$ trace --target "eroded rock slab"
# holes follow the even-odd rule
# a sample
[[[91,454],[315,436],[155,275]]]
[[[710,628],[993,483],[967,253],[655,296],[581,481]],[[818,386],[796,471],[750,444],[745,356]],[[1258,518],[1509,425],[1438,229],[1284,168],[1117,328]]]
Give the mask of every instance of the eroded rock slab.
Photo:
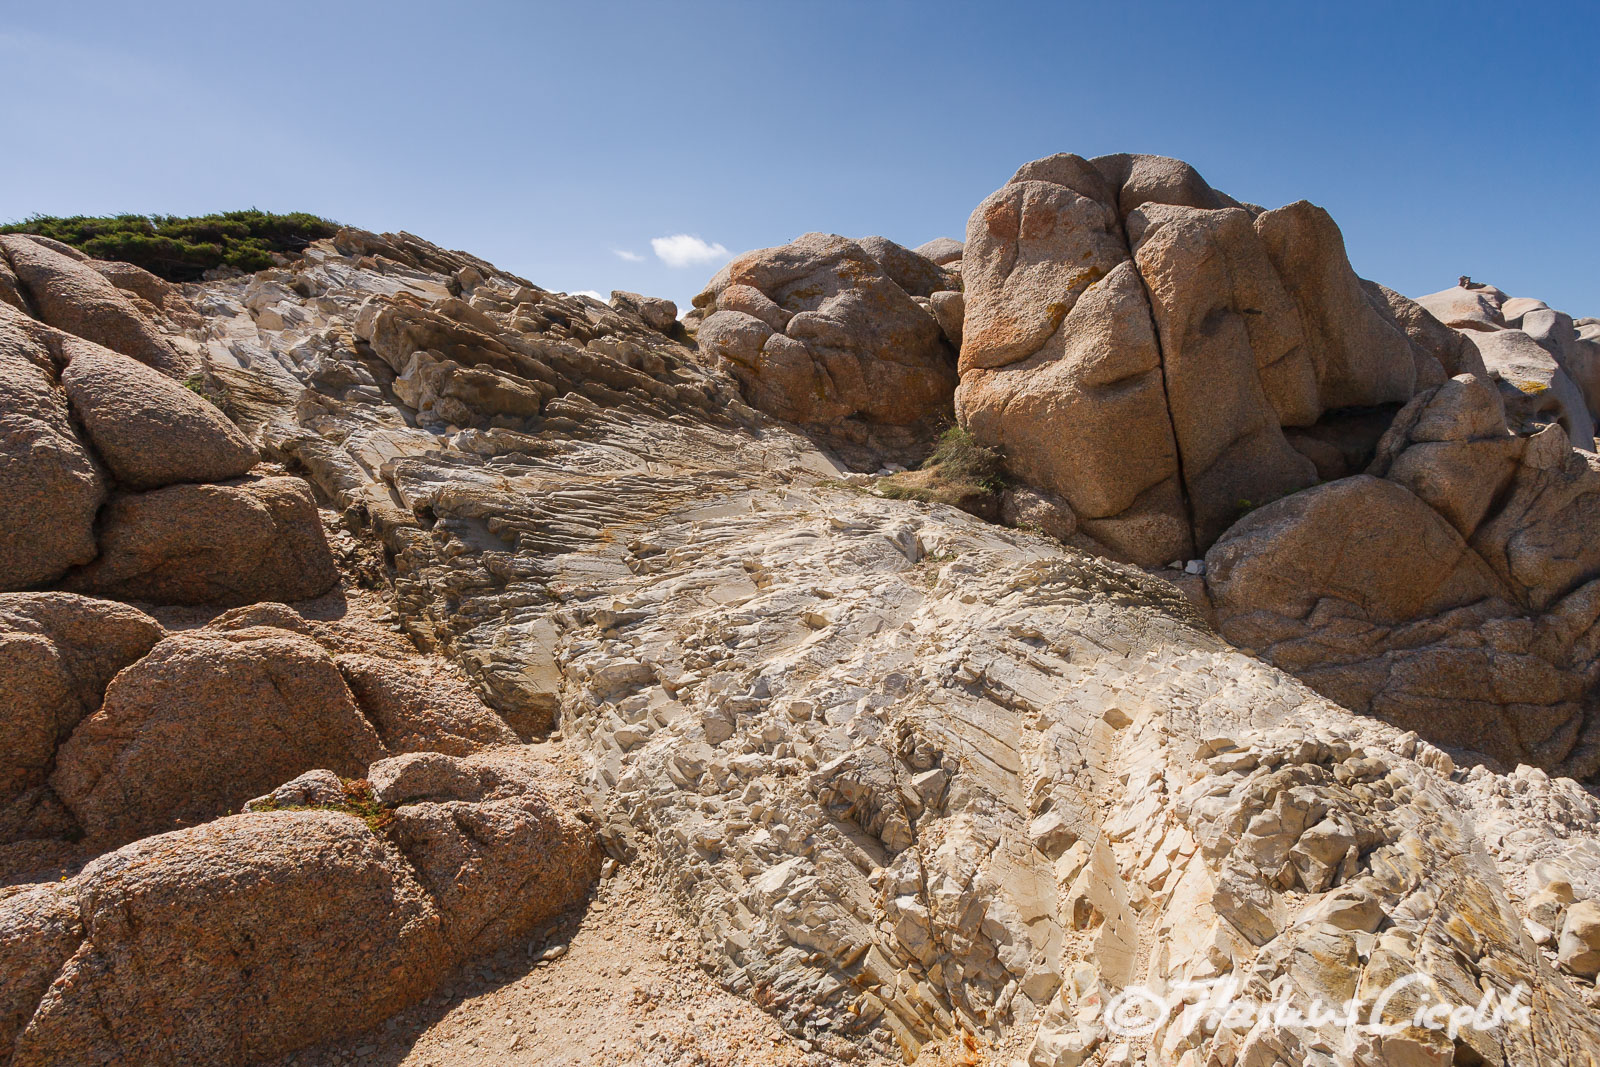
[[[144,493],[118,495],[108,503],[100,520],[99,557],[70,575],[62,584],[75,591],[161,603],[240,605],[263,600],[297,601],[328,592],[338,579],[312,495],[303,479],[265,476],[235,484],[178,484]]]
[[[83,721],[59,749],[51,783],[92,840],[111,845],[216,817],[304,771],[323,767],[356,779],[386,752],[373,725],[359,712],[331,656],[314,642],[280,629],[245,629],[220,633],[201,631],[170,636],[114,679],[99,710]]]

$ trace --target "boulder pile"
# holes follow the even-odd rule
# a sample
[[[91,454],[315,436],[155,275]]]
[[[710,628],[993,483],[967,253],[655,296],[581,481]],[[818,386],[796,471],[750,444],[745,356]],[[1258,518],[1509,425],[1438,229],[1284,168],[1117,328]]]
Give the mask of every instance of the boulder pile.
[[[342,591],[309,616],[280,602],[321,597],[341,582],[310,482],[265,465],[256,444],[213,400],[189,329],[205,322],[177,289],[123,264],[101,264],[46,239],[0,237],[0,488],[9,532],[0,547],[0,674],[12,701],[0,727],[0,1064],[252,1062],[372,1025],[430,992],[464,963],[490,953],[579,902],[597,877],[600,856],[578,795],[520,747],[520,737],[463,679],[351,613]]]
[[[462,963],[492,952],[580,901],[597,876],[600,855],[577,796],[521,747],[514,732],[452,675],[423,679],[406,654],[378,644],[358,625],[310,622],[282,604],[260,604],[224,613],[203,627],[172,633],[133,607],[66,593],[0,594],[0,674],[18,699],[8,721],[0,807],[0,877],[21,889],[0,889],[0,1063],[112,1062],[134,1050],[140,1063],[245,1063],[369,1026],[431,991]]]
[[[1600,771],[1600,639],[1590,605],[1600,594],[1600,554],[1585,518],[1600,492],[1593,425],[1599,327],[1476,284],[1413,301],[1353,274],[1338,229],[1325,211],[1303,201],[1270,211],[1214,191],[1188,164],[1153,156],[1056,156],[1028,163],[972,213],[962,260],[966,302],[956,414],[979,441],[1001,448],[1037,525],[1074,531],[1073,544],[1154,568],[1171,561],[1205,577],[1198,596],[1228,638],[1294,673],[1344,705],[1419,731],[1433,741],[1507,768],[1523,762],[1586,778]]]
[[[185,366],[178,351],[132,303],[136,293],[125,294],[89,265],[24,236],[0,237],[0,295],[10,294],[0,305],[0,428],[0,493],[8,535],[0,551],[0,591],[55,587],[161,603],[238,605],[265,599],[297,600],[320,595],[336,584],[337,576],[309,488],[303,480],[251,475],[261,460],[253,443],[213,404],[169,375]],[[71,324],[77,334],[46,323]]]
[[[754,251],[735,258],[693,300],[701,351],[733,374],[752,406],[858,446],[901,440],[894,431],[929,423],[946,413],[955,384],[954,346],[959,344],[959,324],[953,336],[946,328],[951,303],[960,304],[960,275],[881,236],[855,240],[812,232],[785,246]]]
[[[1600,416],[1600,319],[1575,319],[1533,298],[1511,298],[1496,288],[1463,278],[1457,287],[1418,298],[1418,303],[1442,323],[1459,331],[1476,348],[1505,400],[1508,419],[1519,434],[1528,435],[1553,422],[1562,426],[1575,448],[1593,451],[1595,422]]]

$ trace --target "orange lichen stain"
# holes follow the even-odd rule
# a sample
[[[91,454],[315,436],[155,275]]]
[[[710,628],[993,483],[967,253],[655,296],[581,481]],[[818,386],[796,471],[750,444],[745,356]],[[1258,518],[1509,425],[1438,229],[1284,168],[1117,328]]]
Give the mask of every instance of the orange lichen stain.
[[[984,221],[989,233],[1002,240],[1014,240],[1018,237],[1021,221],[1021,213],[1017,204],[1008,198],[991,204],[985,212]]]

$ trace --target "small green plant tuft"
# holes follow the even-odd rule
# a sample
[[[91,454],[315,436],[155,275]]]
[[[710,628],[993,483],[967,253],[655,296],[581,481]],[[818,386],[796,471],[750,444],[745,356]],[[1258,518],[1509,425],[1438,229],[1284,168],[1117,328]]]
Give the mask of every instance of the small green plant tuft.
[[[373,794],[370,782],[365,779],[346,779],[341,781],[345,798],[342,802],[313,805],[280,804],[265,800],[256,807],[256,811],[307,811],[312,810],[335,811],[361,818],[374,833],[382,833],[394,822],[393,810],[380,804]]]
[[[992,521],[998,519],[1000,498],[1007,486],[1003,470],[1003,454],[997,449],[982,444],[963,427],[953,426],[941,435],[935,447],[918,470],[905,472],[880,479],[876,486],[879,494],[892,499],[906,499],[951,505]]]

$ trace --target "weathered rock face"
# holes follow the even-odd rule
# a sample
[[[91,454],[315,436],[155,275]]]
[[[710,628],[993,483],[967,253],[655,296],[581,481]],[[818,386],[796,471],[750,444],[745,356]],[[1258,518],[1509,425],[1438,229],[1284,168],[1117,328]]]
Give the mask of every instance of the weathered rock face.
[[[85,719],[59,749],[51,784],[93,841],[114,846],[148,834],[210,819],[307,770],[325,767],[352,779],[362,777],[368,765],[386,754],[377,732],[358,709],[331,656],[312,640],[269,627],[172,635],[111,682],[100,710]]]
[[[26,1026],[58,971],[83,940],[82,922],[74,898],[60,885],[44,884],[25,888],[0,900],[0,975],[5,975],[0,984],[0,1057],[9,1063],[16,1038]]]
[[[81,942],[54,969],[57,973],[13,1045],[11,1065],[111,1061],[130,1055],[142,1063],[244,1063],[292,1048],[309,1033],[337,1032],[370,1024],[429,989],[449,960],[436,909],[399,852],[354,817],[330,811],[239,816],[187,831],[153,837],[98,860],[68,887],[83,925]]]
[[[1600,769],[1594,742],[1596,651],[1585,610],[1600,562],[1575,524],[1594,490],[1592,463],[1540,429],[1553,423],[1573,443],[1592,449],[1593,426],[1581,389],[1565,370],[1595,363],[1575,323],[1534,301],[1511,301],[1488,287],[1451,290],[1417,303],[1355,277],[1329,215],[1304,201],[1268,212],[1213,191],[1189,166],[1154,157],[1052,157],[1026,165],[973,213],[962,263],[966,287],[957,414],[978,440],[1002,447],[1013,476],[1063,502],[1076,537],[1147,567],[1209,551],[1205,584],[1225,637],[1258,651],[1346,705],[1421,731],[1433,741],[1512,765],[1523,761],[1585,777]]]
[[[20,841],[50,839],[75,832],[79,828],[47,784],[58,747],[84,718],[94,713],[112,676],[146,654],[163,634],[157,622],[132,607],[61,593],[0,594],[0,685],[8,695],[8,709],[0,721],[0,847]]]
[[[1417,301],[1474,347],[1504,397],[1509,420],[1519,432],[1529,433],[1551,423],[1559,423],[1575,447],[1594,452],[1595,421],[1600,418],[1600,328],[1577,325],[1571,317],[1535,299],[1510,298],[1497,288],[1471,283],[1422,297]]]
[[[120,670],[144,656],[164,634],[160,625],[142,612],[129,606],[63,593],[0,594],[0,661],[4,688],[11,696],[6,724],[10,737],[0,748],[4,761],[0,776],[0,790],[11,791],[23,785],[41,783],[56,743],[65,738],[82,718],[98,709],[105,687]]]
[[[938,265],[884,238],[869,238],[860,243],[835,236],[808,233],[787,246],[746,253],[727,265],[694,301],[702,316],[697,337],[700,348],[738,379],[750,404],[792,422],[825,427],[847,420],[891,427],[913,426],[946,409],[955,383],[953,355],[932,312],[914,301],[958,286]]]
[[[300,459],[346,514],[368,521],[395,557],[402,624],[461,662],[497,709],[558,716],[566,745],[585,760],[612,849],[656,869],[721,974],[830,1053],[909,1053],[960,1028],[990,1036],[1045,1064],[1116,1053],[1102,1012],[1125,985],[1231,975],[1335,1002],[1419,967],[1453,1001],[1527,982],[1546,1006],[1529,1028],[1466,1035],[1460,1054],[1438,1034],[1412,1027],[1354,1062],[1398,1064],[1474,1054],[1533,1065],[1543,1049],[1600,1047],[1581,987],[1520,930],[1534,861],[1563,869],[1578,899],[1595,899],[1596,803],[1579,787],[1531,772],[1463,771],[1417,736],[1348,712],[1207,634],[1170,586],[948,510],[824,487],[836,473],[808,444],[748,412],[717,377],[669,364],[671,339],[644,340],[628,366],[682,374],[708,404],[664,420],[635,393],[546,402],[538,415],[497,427],[466,402],[455,431],[427,432],[380,387],[410,342],[373,327],[367,347],[349,342],[343,323],[414,305],[441,319],[454,299],[485,315],[454,351],[489,361],[537,340],[568,360],[575,341],[548,331],[599,328],[614,309],[543,327],[508,298],[519,282],[490,273],[456,293],[420,259],[363,265],[315,249],[294,274],[274,308],[281,331],[239,300],[243,285],[213,289],[211,373],[254,405],[247,420],[278,453]],[[1282,500],[1349,524],[1313,493],[1370,494],[1427,536],[1429,577],[1381,566],[1384,545],[1363,545],[1373,586],[1284,550],[1285,564],[1342,593],[1359,612],[1473,611],[1484,593],[1530,597],[1529,538],[1508,537],[1503,564],[1468,555],[1498,512],[1477,478],[1452,479],[1429,452],[1459,449],[1475,470],[1524,469],[1531,444],[1496,424],[1486,380],[1444,381],[1457,335],[1375,287],[1357,287],[1441,367],[1441,376],[1362,444],[1325,433],[1311,481],[1351,453],[1380,455],[1387,468]],[[491,754],[458,759],[418,751],[369,769],[374,790],[429,853],[423,885],[453,886],[487,854],[522,855],[486,810],[466,844],[438,844],[447,806],[483,795]],[[1133,1063],[1323,1063],[1369,1039],[1336,1027],[1268,1024],[1240,1033],[1169,1024],[1134,1045]],[[1155,187],[1206,216],[1162,239],[1223,229],[1248,247],[1257,219],[1205,193],[1183,170],[1125,159],[1106,205]],[[1140,307],[1157,362],[1082,341],[1082,374],[1115,357],[1161,377],[1159,324],[1129,253],[1062,313],[1062,322],[1105,298],[1104,320]],[[1556,523],[1565,461],[1560,460],[1519,512]],[[1358,372],[1283,353],[1304,369],[1319,404]],[[752,286],[741,312],[776,334],[784,307]],[[1370,319],[1333,309],[1305,331],[1362,337]],[[1281,583],[1258,590],[1289,614],[1301,611],[1300,591]],[[1048,504],[1078,530],[1109,517]],[[1518,625],[1479,632],[1514,641]],[[1264,507],[1246,521],[1279,526]],[[465,906],[458,931],[484,913]]]
[[[637,293],[617,290],[612,292],[612,306],[637,314],[646,325],[655,330],[666,332],[673,328],[677,320],[678,309],[672,301],[659,298],[647,297]]]
[[[1444,745],[1489,757],[1508,768],[1526,762],[1585,779],[1600,771],[1600,716],[1593,693],[1600,678],[1600,635],[1594,628],[1600,588],[1600,554],[1581,517],[1600,501],[1600,459],[1569,448],[1563,428],[1553,425],[1529,439],[1507,432],[1501,398],[1485,380],[1464,374],[1420,395],[1398,415],[1367,475],[1327,483],[1256,510],[1229,530],[1208,554],[1206,579],[1225,637],[1262,653],[1347,707],[1375,714]]]
[[[1177,597],[1132,572],[1059,555],[1039,539],[996,531],[945,510],[911,510],[846,495],[788,490],[718,519],[666,516],[632,535],[650,554],[611,564],[610,579],[564,612],[569,739],[590,752],[613,835],[652,860],[691,902],[704,940],[725,953],[737,988],[785,990],[785,1018],[813,1038],[892,1039],[907,1056],[957,1026],[978,1031],[1037,1026],[1036,1056],[1066,1044],[1115,1045],[1096,1012],[1123,985],[1241,974],[1332,1000],[1344,989],[1380,989],[1420,957],[1438,962],[1434,905],[1443,893],[1461,937],[1498,947],[1474,966],[1428,964],[1438,987],[1466,991],[1485,979],[1503,993],[1527,975],[1551,990],[1564,987],[1547,962],[1524,946],[1495,862],[1451,815],[1475,804],[1439,778],[1444,756],[1379,724],[1361,723],[1279,674],[1224,649],[1185,622]],[[1223,1037],[1171,1024],[1155,1034],[1146,1063],[1172,1064],[1191,1048],[1201,1062],[1238,1042],[1289,1062],[1321,1062],[1297,1049],[1348,1046],[1354,1034],[1289,1028]],[[1556,1027],[1593,1027],[1593,1019],[1572,993],[1564,993]],[[593,551],[552,563],[593,580],[606,555]],[[1514,1034],[1509,1061],[1527,1061],[1548,1034]],[[737,598],[717,605],[708,596],[736,575],[747,583]],[[1374,956],[1380,924],[1395,932]]]
[[[65,588],[101,595],[153,601],[158,603],[239,605],[267,599],[298,600],[321,595],[338,580],[311,492],[299,478],[267,477],[232,485],[180,484],[146,493],[119,495],[110,500],[101,517],[100,556],[65,579]]]
[[[0,400],[0,489],[4,489],[8,536],[0,547],[0,590],[26,590],[58,584],[73,590],[166,603],[248,603],[262,599],[300,599],[325,593],[337,577],[308,485],[297,478],[265,478],[228,486],[214,483],[244,476],[260,459],[250,440],[211,403],[133,358],[43,323],[8,303],[0,305]],[[81,267],[81,261],[24,240],[41,255]]]
[[[108,1062],[244,1064],[369,1026],[426,994],[463,962],[498,949],[581,900],[598,874],[599,854],[590,826],[573,815],[581,802],[451,675],[428,679],[357,625],[309,622],[283,605],[263,604],[228,612],[205,627],[164,638],[157,623],[130,607],[59,592],[0,596],[0,672],[14,698],[0,786],[0,873],[8,882],[29,858],[10,815],[45,794],[67,822],[33,829],[74,841],[38,855],[70,873],[100,848],[187,821],[204,825],[142,839],[47,884],[0,889],[0,1063]],[[471,759],[427,751],[434,775],[405,787],[405,759],[384,761],[378,733],[366,715],[419,749],[433,739]],[[252,815],[206,821],[242,805]],[[446,696],[436,703],[423,697],[425,683]],[[340,671],[359,679],[354,701]],[[354,778],[370,771],[382,794]]]
[[[256,450],[236,427],[212,405],[166,377],[125,356],[73,337],[62,342],[65,363],[60,382],[94,449],[122,488],[129,490],[153,489],[179,482],[211,482],[240,477],[259,462]]]
[[[463,956],[471,957],[491,951],[528,931],[560,908],[581,898],[598,873],[599,853],[591,829],[575,819],[564,817],[553,797],[541,788],[539,772],[512,749],[463,759],[431,754],[417,758],[432,764],[425,776],[390,771],[398,761],[389,761],[374,769],[374,791],[383,801],[397,805],[392,835],[416,869],[421,881],[438,905],[446,938]]]
[[[1187,517],[1155,335],[1144,290],[1130,261],[1118,264],[1065,315],[1071,326],[1056,331],[1061,350],[1050,348],[1005,369],[971,368],[963,373],[957,407],[971,433],[1004,449],[1009,469],[1022,481],[1050,492],[1065,501],[1083,531],[1120,555],[1163,562],[1193,556],[1193,537]]]
[[[435,896],[403,848],[356,817],[340,811],[263,812],[223,819],[201,827],[152,837],[100,858],[67,884],[0,901],[0,959],[18,961],[0,980],[0,1058],[19,1065],[136,1061],[146,1064],[251,1064],[319,1039],[362,1030],[424,995],[459,962],[574,904],[597,876],[598,855],[579,824],[533,786],[510,801],[458,805],[462,827],[440,827],[428,859],[437,868],[451,845],[473,865],[446,900]],[[491,824],[498,836],[479,846],[477,821]]]
[[[137,310],[126,294],[86,262],[63,254],[34,238],[18,235],[0,235],[0,257],[5,259],[27,304],[48,325],[131,357],[163,373],[180,377],[192,370],[192,361],[178,351],[165,334]]]
[[[370,655],[350,654],[337,656],[337,667],[360,707],[375,726],[389,752],[433,751],[464,757],[489,746],[516,744],[520,738],[500,717],[491,712],[465,683],[452,676],[424,678],[403,664]]]
[[[1405,298],[1367,288],[1350,270],[1338,230],[1323,210],[1303,202],[1266,212],[1213,191],[1186,163],[1145,156],[1076,157],[1064,154],[1028,164],[973,213],[962,263],[966,289],[957,413],[981,440],[1005,447],[1015,475],[1068,501],[1085,532],[1117,555],[1151,566],[1204,550],[1250,506],[1360,469],[1383,427],[1347,417],[1354,410],[1397,407],[1462,367],[1439,363],[1456,352],[1412,338]]]
[[[101,474],[72,429],[67,404],[56,388],[49,332],[9,306],[0,306],[0,508],[4,515],[6,535],[0,542],[0,589],[25,589],[56,580],[72,566],[87,562],[95,556],[94,518],[106,492]]]
[[[556,295],[410,237],[344,232],[288,268],[194,288],[208,376],[270,459],[299,465],[391,562],[398,626],[453,659],[519,734],[558,721],[566,760],[582,766],[609,850],[650,868],[717,973],[835,1060],[902,1059],[965,1032],[1036,1064],[1534,1064],[1600,1047],[1588,973],[1600,896],[1600,805],[1576,783],[1494,763],[1533,756],[1565,770],[1585,760],[1584,663],[1592,662],[1588,464],[1553,428],[1528,438],[1507,431],[1498,395],[1466,360],[1459,336],[1398,296],[1350,280],[1315,210],[1260,213],[1224,198],[1172,160],[1061,158],[1025,168],[994,218],[1016,207],[1017,283],[1058,292],[1058,310],[1002,301],[961,328],[1008,361],[962,371],[1045,436],[1093,418],[1122,381],[1140,404],[1161,397],[1170,459],[1139,468],[1067,448],[1071,485],[1105,494],[1095,508],[1046,485],[1010,493],[1010,510],[1070,535],[1203,546],[1189,501],[1242,454],[1324,483],[1253,511],[1212,546],[1207,575],[1225,634],[1254,626],[1274,660],[1393,666],[1367,710],[1434,730],[1421,681],[1469,677],[1465,656],[1487,656],[1497,718],[1460,710],[1501,749],[1468,772],[1418,735],[1346,710],[1216,638],[1170,584],[947,509],[837,488],[838,465],[740,400],[739,390],[629,308]],[[128,844],[65,881],[0,898],[0,964],[0,1008],[15,1064],[102,1058],[133,1048],[147,1062],[244,1062],[377,1021],[463,959],[507,943],[582,896],[599,860],[573,807],[458,687],[428,688],[283,606],[253,604],[163,643],[122,672],[65,746],[114,713],[146,724],[95,744],[132,762],[187,726],[211,739],[175,762],[208,823]],[[1127,1043],[1108,1028],[1107,1002],[1127,986],[1236,977],[1247,1001],[1372,999],[1415,970],[1433,999],[1472,1005],[1526,983],[1530,1023],[1448,1037],[1414,1025],[1380,1039],[1330,1020],[1206,1028],[1177,1015]],[[199,687],[193,710],[144,698],[169,658],[191,667],[269,645],[312,693],[291,702],[312,720],[361,725],[397,757],[290,759],[245,795],[235,748],[280,751],[256,696]],[[1171,407],[1177,397],[1264,396],[1260,433],[1218,432]],[[1050,245],[1078,250],[1080,218],[1119,256],[1091,284],[1052,263]],[[776,337],[800,317],[765,289],[727,282],[723,296]],[[1184,449],[1198,439],[1222,458],[1191,478]],[[1009,284],[969,240],[985,286]],[[286,996],[263,1001],[240,978],[244,969]],[[163,809],[169,798],[143,784],[138,808]],[[1167,383],[1169,339],[1189,362]],[[1437,670],[1413,652],[1462,656]],[[1226,294],[1184,291],[1186,276]]]
[[[948,236],[934,239],[919,246],[914,250],[917,254],[939,266],[948,268],[953,264],[958,265],[964,253],[964,243]]]

